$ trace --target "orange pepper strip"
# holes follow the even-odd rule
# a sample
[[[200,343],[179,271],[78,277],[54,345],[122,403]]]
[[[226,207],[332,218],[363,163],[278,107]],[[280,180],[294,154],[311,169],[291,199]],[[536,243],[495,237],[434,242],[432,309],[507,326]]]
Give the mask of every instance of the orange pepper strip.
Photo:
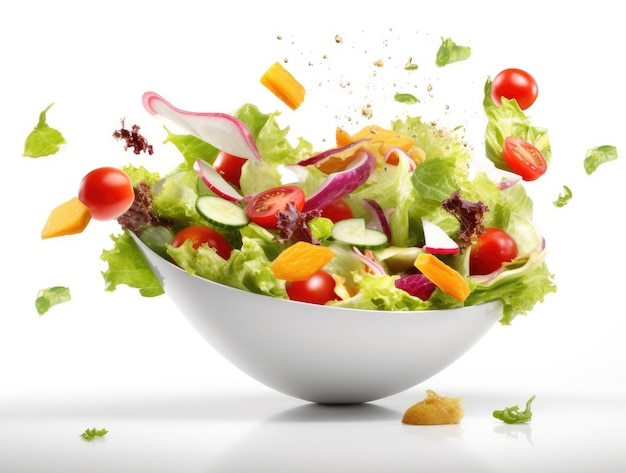
[[[52,210],[47,220],[41,233],[41,238],[44,239],[61,236],[80,233],[84,230],[91,219],[91,214],[88,208],[76,196],[68,201],[58,206]]]
[[[302,241],[299,241],[281,252],[275,260],[271,263],[270,268],[272,272],[277,278],[289,281],[301,281],[309,279],[312,276],[334,257],[334,253],[329,248]]]
[[[301,105],[304,100],[305,94],[305,88],[278,62],[274,62],[261,77],[260,82],[288,106],[293,110],[297,109]]]
[[[447,265],[435,256],[429,253],[419,253],[413,265],[432,282],[443,291],[449,295],[461,301],[465,301],[469,295],[471,290],[467,282],[463,276],[454,269]]]

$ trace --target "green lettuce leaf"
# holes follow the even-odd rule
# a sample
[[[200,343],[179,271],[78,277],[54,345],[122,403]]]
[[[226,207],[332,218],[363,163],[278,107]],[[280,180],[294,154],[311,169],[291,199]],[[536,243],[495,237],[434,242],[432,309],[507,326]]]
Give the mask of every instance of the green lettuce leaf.
[[[465,60],[469,58],[471,54],[471,48],[467,46],[458,45],[450,38],[445,39],[441,37],[441,44],[436,55],[436,66],[442,67],[452,63]]]
[[[23,155],[25,157],[36,158],[56,154],[60,149],[61,145],[65,144],[66,141],[61,132],[56,129],[50,127],[46,122],[46,116],[47,112],[54,104],[52,103],[40,113],[38,123],[25,140]]]
[[[126,285],[132,288],[138,289],[141,295],[145,297],[153,297],[163,294],[164,292],[158,280],[151,269],[140,250],[128,232],[124,232],[116,236],[114,235],[110,236],[114,243],[113,249],[103,250],[100,258],[108,264],[108,269],[102,272],[105,283],[105,290],[112,292],[116,289],[118,285]]]
[[[51,307],[71,300],[71,296],[69,288],[64,286],[55,286],[39,290],[35,302],[35,306],[40,316],[46,313]]]
[[[573,194],[571,190],[568,186],[564,185],[563,184],[563,189],[556,200],[553,202],[554,206],[558,207],[559,208],[563,207],[569,203],[569,202],[573,196]]]
[[[172,143],[178,150],[184,159],[182,163],[178,167],[174,172],[193,170],[194,163],[198,159],[202,159],[212,164],[214,162],[219,150],[212,145],[194,136],[187,134],[174,134],[164,127],[167,133],[164,143]]]
[[[196,201],[198,197],[198,173],[194,170],[182,171],[175,174],[167,176],[156,183],[153,187],[153,210],[158,217],[172,221],[181,226],[197,225],[206,225],[206,221],[199,214],[196,209]]]
[[[549,270],[545,262],[545,250],[534,250],[524,257],[504,265],[498,273],[484,276],[472,276],[471,281],[472,291],[466,301],[467,305],[474,305],[497,299],[501,300],[503,307],[503,316],[499,323],[509,326],[517,315],[526,315],[538,302],[543,302],[547,294],[556,292],[556,286],[554,282],[554,276]]]
[[[395,281],[398,276],[382,275],[373,275],[361,272],[354,275],[354,281],[359,284],[360,290],[356,295],[348,299],[332,303],[333,306],[348,308],[371,310],[384,310],[407,311],[424,310],[431,307],[431,303],[409,295],[406,291],[395,288]]]
[[[530,119],[521,109],[515,100],[509,100],[503,97],[501,106],[496,105],[491,96],[492,83],[489,77],[485,84],[483,105],[487,118],[487,123],[485,137],[485,148],[487,157],[498,169],[510,170],[503,156],[503,147],[505,139],[510,136],[519,138],[534,145],[542,154],[549,164],[551,159],[551,151],[547,129],[533,126]]]
[[[588,176],[595,172],[600,165],[618,159],[618,156],[616,147],[611,145],[603,145],[587,150],[584,162],[584,167]]]

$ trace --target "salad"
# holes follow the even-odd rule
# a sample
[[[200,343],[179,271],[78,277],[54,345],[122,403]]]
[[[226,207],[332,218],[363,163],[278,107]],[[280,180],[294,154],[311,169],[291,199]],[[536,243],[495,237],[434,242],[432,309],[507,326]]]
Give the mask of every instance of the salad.
[[[42,232],[42,239],[81,232],[91,220],[117,220],[123,231],[112,236],[113,246],[100,255],[109,267],[102,273],[109,292],[121,284],[136,288],[144,297],[160,296],[164,291],[137,245],[135,237],[159,255],[193,275],[265,296],[346,308],[391,311],[412,311],[453,308],[499,300],[504,308],[501,323],[509,325],[517,315],[525,314],[557,288],[546,263],[546,242],[533,223],[533,204],[522,183],[535,180],[545,173],[552,154],[546,129],[534,126],[525,112],[537,98],[537,85],[531,75],[519,69],[508,69],[485,81],[483,107],[487,120],[484,158],[475,156],[462,138],[462,128],[448,130],[414,115],[353,130],[331,127],[336,142],[319,150],[305,137],[290,141],[289,128],[279,126],[279,112],[265,113],[249,102],[231,114],[194,112],[179,109],[157,93],[147,92],[142,96],[145,110],[185,130],[179,135],[165,127],[166,140],[180,151],[180,164],[166,174],[152,171],[143,166],[105,167],[92,170],[81,180],[78,195],[53,210]],[[304,101],[305,89],[278,63],[273,64],[260,81],[294,111]],[[136,154],[155,152],[135,124],[128,130],[123,126],[112,134]],[[46,124],[47,107],[30,139],[58,132]],[[31,145],[29,155],[42,155]]]
[[[112,237],[115,246],[101,254],[109,266],[103,273],[109,291],[122,283],[138,289],[146,297],[164,293],[130,234],[134,233],[148,247],[190,273],[223,284],[262,295],[347,308],[404,311],[452,308],[498,300],[503,304],[502,324],[510,324],[517,315],[524,314],[556,288],[545,260],[545,240],[532,222],[533,204],[522,182],[539,178],[551,157],[547,130],[533,126],[515,98],[507,99],[503,93],[495,103],[493,89],[503,81],[486,79],[483,106],[488,119],[485,141],[486,155],[493,164],[488,171],[482,170],[458,131],[441,129],[419,117],[399,118],[384,126],[367,126],[359,130],[335,129],[336,145],[318,151],[304,136],[292,143],[288,138],[289,127],[280,128],[277,113],[262,113],[254,104],[245,104],[232,114],[181,111],[155,92],[147,92],[142,99],[146,110],[182,127],[188,133],[174,134],[166,127],[166,141],[176,146],[182,155],[180,165],[165,175],[131,164],[122,170],[135,191],[123,196],[128,210],[116,218],[124,231]],[[83,182],[80,191],[86,194],[91,184]],[[98,204],[83,196],[81,200],[89,206]]]

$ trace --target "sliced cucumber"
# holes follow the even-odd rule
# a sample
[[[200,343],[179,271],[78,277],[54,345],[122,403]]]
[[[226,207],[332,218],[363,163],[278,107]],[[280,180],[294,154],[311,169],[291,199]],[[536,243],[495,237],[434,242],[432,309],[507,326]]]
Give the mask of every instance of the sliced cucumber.
[[[388,242],[387,237],[383,232],[366,227],[364,218],[350,218],[335,222],[332,229],[332,239],[346,243],[361,249],[369,249],[373,250],[385,248]]]
[[[196,209],[201,216],[210,223],[221,228],[232,229],[237,229],[245,227],[249,222],[249,218],[244,209],[237,204],[215,195],[200,195],[196,201]]]

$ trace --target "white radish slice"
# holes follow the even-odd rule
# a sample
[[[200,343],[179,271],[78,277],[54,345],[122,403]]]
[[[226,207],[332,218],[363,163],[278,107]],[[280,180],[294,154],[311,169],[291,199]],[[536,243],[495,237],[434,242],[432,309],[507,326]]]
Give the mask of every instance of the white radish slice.
[[[203,182],[217,195],[227,200],[234,202],[240,202],[243,198],[215,169],[215,168],[205,161],[198,158],[194,164],[194,168]]]
[[[440,227],[434,223],[422,218],[423,229],[425,241],[424,250],[433,254],[454,254],[459,253],[460,249],[457,243]]]
[[[205,113],[184,111],[172,105],[162,97],[154,92],[145,92],[142,98],[143,105],[149,113],[163,117],[175,123],[187,131],[192,135],[214,146],[218,149],[238,157],[261,161],[260,155],[252,134],[246,125],[234,116],[223,113]]]

